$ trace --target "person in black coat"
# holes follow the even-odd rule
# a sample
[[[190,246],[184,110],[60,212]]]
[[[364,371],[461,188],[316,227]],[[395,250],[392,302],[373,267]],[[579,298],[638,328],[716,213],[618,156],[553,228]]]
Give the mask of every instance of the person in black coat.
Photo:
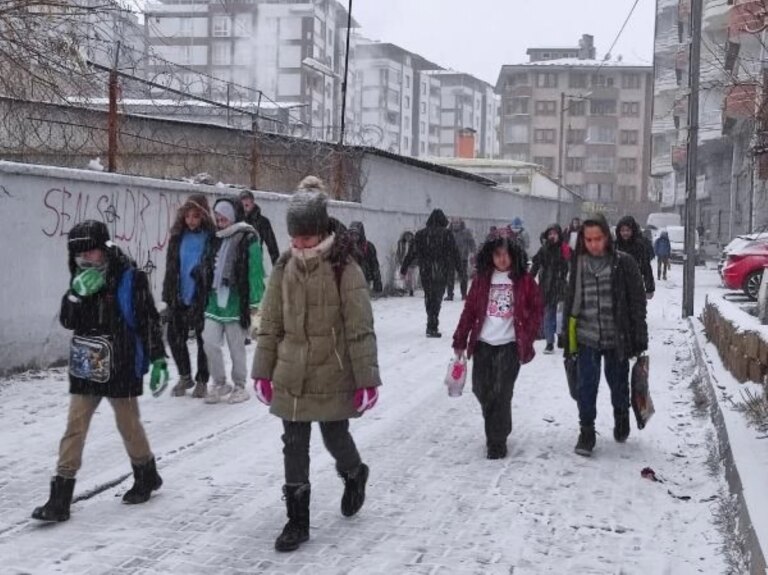
[[[172,389],[172,396],[181,397],[194,385],[193,397],[204,398],[209,377],[208,364],[202,336],[204,325],[204,312],[208,295],[206,258],[216,231],[206,196],[202,194],[192,194],[178,211],[176,220],[170,232],[162,294],[162,299],[167,305],[168,328],[167,335],[169,346],[179,373],[179,381]],[[190,330],[194,330],[197,341],[197,372],[193,381],[190,358],[187,342]]]
[[[51,479],[49,500],[31,513],[34,519],[51,522],[61,522],[69,519],[76,474],[80,468],[87,433],[91,419],[102,399],[107,397],[115,413],[116,423],[133,466],[134,486],[123,495],[123,502],[129,504],[145,503],[162,484],[139,414],[138,397],[143,393],[143,378],[151,362],[152,370],[150,385],[154,395],[158,395],[167,383],[168,375],[159,317],[146,276],[110,239],[106,224],[88,219],[72,228],[68,237],[70,287],[61,299],[60,322],[64,328],[73,331],[69,359],[70,401],[67,428],[61,441],[56,475]]]
[[[280,256],[280,253],[274,232],[270,220],[261,213],[261,208],[255,202],[254,194],[249,190],[245,190],[240,193],[239,197],[243,209],[245,213],[245,222],[251,225],[256,231],[261,241],[261,245],[266,245],[273,266]]]
[[[351,239],[357,247],[355,256],[364,273],[366,281],[372,288],[373,292],[379,294],[383,291],[379,262],[377,256],[377,252],[373,243],[367,240],[363,223],[358,221],[350,222],[349,233]]]
[[[450,270],[456,270],[460,278],[466,281],[466,268],[462,264],[460,255],[453,234],[448,228],[448,220],[443,211],[436,208],[429,217],[425,228],[417,232],[413,243],[400,269],[401,276],[405,276],[413,261],[418,261],[421,280],[425,295],[425,303],[427,314],[427,337],[441,337],[439,330],[439,315],[443,298],[446,288]]]
[[[554,349],[555,336],[557,331],[557,312],[559,304],[563,301],[567,285],[570,249],[564,241],[563,232],[559,224],[552,224],[545,231],[543,235],[545,242],[533,258],[533,264],[530,272],[533,277],[537,276],[544,303],[544,328],[546,343],[545,353],[552,353]]]
[[[626,216],[620,219],[616,227],[616,249],[632,256],[638,265],[642,278],[645,291],[648,299],[652,299],[655,291],[655,285],[654,276],[650,262],[653,259],[652,248],[648,243],[643,236],[638,223],[632,216]]]
[[[608,224],[604,217],[599,214],[585,220],[579,232],[576,251],[572,256],[568,290],[564,307],[563,324],[569,326],[566,354],[577,354],[577,399],[580,423],[580,433],[575,449],[577,455],[590,456],[595,445],[596,400],[600,378],[601,360],[605,361],[605,373],[610,389],[614,415],[614,437],[617,442],[625,442],[629,434],[629,359],[645,352],[648,347],[648,331],[646,319],[647,302],[641,274],[634,258],[615,249]]]

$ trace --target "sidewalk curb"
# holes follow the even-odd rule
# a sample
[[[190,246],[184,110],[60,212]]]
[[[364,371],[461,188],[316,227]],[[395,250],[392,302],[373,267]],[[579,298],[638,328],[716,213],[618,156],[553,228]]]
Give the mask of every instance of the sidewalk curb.
[[[689,318],[688,323],[691,331],[692,349],[698,368],[698,372],[705,384],[704,388],[709,402],[708,410],[712,421],[717,433],[719,450],[724,460],[725,476],[729,486],[729,492],[738,500],[738,530],[746,546],[745,551],[748,555],[750,575],[764,575],[768,573],[765,554],[755,531],[744,496],[742,482],[732,451],[727,427],[711,376],[709,369],[704,359],[704,354],[697,336],[693,318]]]

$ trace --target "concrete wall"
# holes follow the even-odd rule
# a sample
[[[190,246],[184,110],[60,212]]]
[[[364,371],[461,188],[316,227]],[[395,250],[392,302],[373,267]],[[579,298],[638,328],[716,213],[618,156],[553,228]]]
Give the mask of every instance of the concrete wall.
[[[3,267],[0,287],[0,375],[27,366],[45,366],[66,356],[69,335],[58,325],[59,302],[69,282],[66,248],[67,233],[77,223],[85,219],[95,219],[107,222],[114,240],[149,272],[151,285],[158,301],[165,268],[165,251],[176,211],[189,193],[202,192],[211,195],[236,194],[239,190],[88,171],[0,162],[0,261]],[[481,240],[491,225],[507,225],[516,214],[524,218],[535,243],[539,230],[555,219],[557,203],[518,195],[458,178],[442,175],[385,158],[370,156],[364,161],[364,175],[367,181],[363,203],[332,202],[330,212],[344,222],[363,221],[369,237],[377,247],[385,283],[394,277],[392,253],[401,232],[422,227],[433,208],[442,208],[448,216],[462,216]],[[288,246],[285,215],[289,195],[257,191],[257,201],[272,222],[281,249]]]

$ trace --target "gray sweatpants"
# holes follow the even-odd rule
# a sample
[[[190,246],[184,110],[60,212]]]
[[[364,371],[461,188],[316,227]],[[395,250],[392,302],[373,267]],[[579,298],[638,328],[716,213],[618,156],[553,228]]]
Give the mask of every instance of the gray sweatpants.
[[[223,347],[225,336],[232,362],[232,370],[231,375],[233,383],[237,387],[244,388],[247,376],[247,366],[245,341],[247,337],[247,331],[240,326],[239,322],[229,322],[223,323],[206,318],[203,334],[204,348],[208,359],[210,375],[215,385],[222,385],[227,381],[223,353]]]

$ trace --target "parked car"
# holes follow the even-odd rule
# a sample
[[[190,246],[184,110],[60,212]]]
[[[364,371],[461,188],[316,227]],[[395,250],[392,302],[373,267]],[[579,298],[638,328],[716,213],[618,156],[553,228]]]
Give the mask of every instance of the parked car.
[[[723,276],[723,269],[726,263],[728,254],[737,252],[737,251],[742,249],[751,242],[756,241],[768,242],[768,232],[762,232],[753,234],[739,235],[734,238],[723,248],[720,259],[718,263],[718,272],[721,277]]]
[[[646,227],[660,232],[661,230],[670,226],[681,226],[681,218],[680,214],[673,212],[658,212],[649,214],[646,223]]]
[[[741,289],[751,300],[757,300],[764,268],[768,265],[768,241],[752,240],[728,253],[722,272],[723,283],[729,289]]]

